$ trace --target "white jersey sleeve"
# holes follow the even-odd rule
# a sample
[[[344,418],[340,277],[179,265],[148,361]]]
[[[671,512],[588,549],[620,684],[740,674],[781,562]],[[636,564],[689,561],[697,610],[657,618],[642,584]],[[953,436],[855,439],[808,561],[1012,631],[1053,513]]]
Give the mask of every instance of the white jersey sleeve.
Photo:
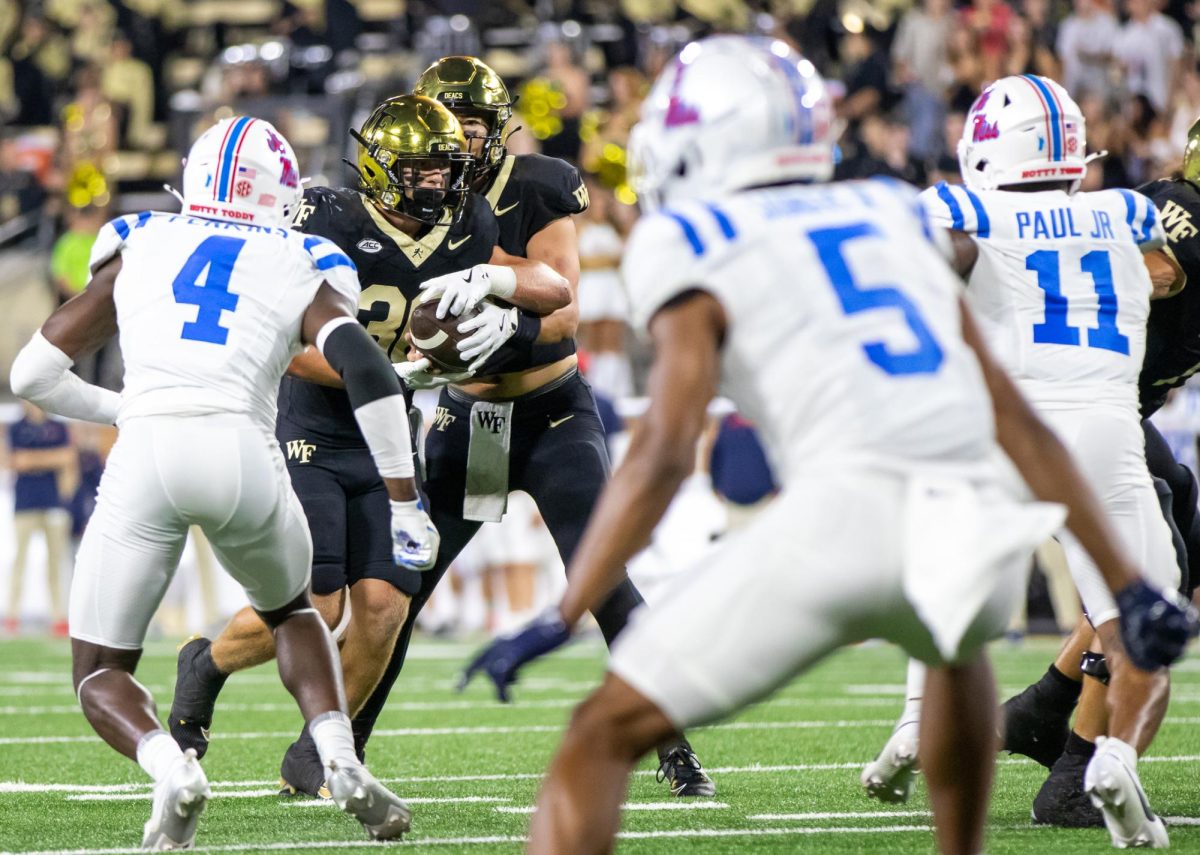
[[[361,288],[356,268],[352,260],[335,244],[325,237],[314,235],[304,235],[303,247],[310,257],[317,272],[339,295],[345,298],[347,312],[353,316],[357,311]]]
[[[628,293],[634,328],[638,330],[646,329],[654,315],[672,299],[693,288],[704,289],[705,274],[699,262],[704,253],[704,243],[694,222],[679,214],[667,212],[644,217],[638,222],[629,241],[622,265],[622,277]]]
[[[927,214],[932,225],[944,229],[952,229],[983,238],[989,237],[991,228],[991,219],[980,196],[964,186],[939,182],[938,184],[923,191],[920,195],[920,202]]]
[[[89,272],[93,273],[101,266],[120,253],[125,245],[126,241],[134,230],[145,226],[152,216],[152,212],[147,211],[139,213],[121,216],[114,219],[102,226],[93,245],[89,259]]]
[[[1135,243],[1144,253],[1162,248],[1166,242],[1165,234],[1154,203],[1149,197],[1129,189],[1119,189],[1115,191],[1123,197],[1126,208],[1126,222]]]

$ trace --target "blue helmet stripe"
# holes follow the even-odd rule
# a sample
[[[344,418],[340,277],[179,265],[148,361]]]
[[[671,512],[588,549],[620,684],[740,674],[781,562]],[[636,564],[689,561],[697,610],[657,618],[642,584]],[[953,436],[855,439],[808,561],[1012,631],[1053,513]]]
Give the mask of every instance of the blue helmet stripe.
[[[1031,82],[1038,91],[1043,101],[1050,118],[1051,134],[1051,161],[1060,161],[1063,156],[1063,131],[1060,114],[1053,95],[1043,81],[1034,75],[1023,75],[1024,78]]]
[[[216,182],[218,192],[217,201],[228,201],[232,186],[232,168],[234,157],[246,127],[252,121],[248,116],[237,119],[226,141],[224,148],[219,157],[219,167]]]

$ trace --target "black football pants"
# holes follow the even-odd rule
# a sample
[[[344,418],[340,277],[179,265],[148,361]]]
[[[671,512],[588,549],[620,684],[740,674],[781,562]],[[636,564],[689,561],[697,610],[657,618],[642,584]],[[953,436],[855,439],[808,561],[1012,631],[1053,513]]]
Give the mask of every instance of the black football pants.
[[[568,568],[610,470],[606,442],[590,386],[576,371],[513,401],[508,489],[526,491],[535,501],[564,563]],[[423,485],[430,507],[430,514],[442,538],[436,567],[421,575],[420,590],[413,594],[410,610],[387,669],[377,688],[353,722],[357,740],[368,737],[402,668],[417,616],[447,569],[478,530],[482,523],[462,519],[465,490],[472,404],[477,400],[452,387],[442,390],[437,413],[426,440],[426,477]],[[625,578],[594,614],[606,642],[611,645],[642,598],[629,579]]]

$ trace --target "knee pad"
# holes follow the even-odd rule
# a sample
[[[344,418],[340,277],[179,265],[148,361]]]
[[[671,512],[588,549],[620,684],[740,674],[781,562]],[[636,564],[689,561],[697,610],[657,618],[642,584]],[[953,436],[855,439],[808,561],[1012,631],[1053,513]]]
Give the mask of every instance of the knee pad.
[[[1107,687],[1110,679],[1110,673],[1104,654],[1090,651],[1085,651],[1081,658],[1081,669],[1082,673],[1095,679]]]

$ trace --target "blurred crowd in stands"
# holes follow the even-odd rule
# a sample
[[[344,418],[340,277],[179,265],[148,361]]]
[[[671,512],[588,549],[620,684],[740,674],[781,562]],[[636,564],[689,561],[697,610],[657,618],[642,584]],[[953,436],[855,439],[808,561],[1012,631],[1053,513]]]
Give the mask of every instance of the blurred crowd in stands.
[[[353,178],[340,161],[354,152],[345,129],[359,124],[377,100],[406,91],[422,69],[442,54],[479,54],[505,78],[518,100],[510,151],[539,151],[577,163],[587,180],[593,207],[577,221],[581,261],[579,338],[591,380],[605,401],[615,437],[634,414],[642,357],[630,331],[619,269],[623,242],[638,214],[625,167],[627,139],[650,81],[685,42],[715,32],[759,33],[794,42],[828,79],[844,126],[840,177],[891,175],[919,185],[959,180],[955,150],[969,106],[989,80],[1027,71],[1061,80],[1084,110],[1090,152],[1107,154],[1092,164],[1083,188],[1130,187],[1172,171],[1181,157],[1187,129],[1200,114],[1200,74],[1194,43],[1200,4],[1187,0],[859,0],[133,0],[0,0],[0,362],[5,376],[13,354],[54,306],[85,287],[89,251],[99,226],[115,214],[177,205],[164,186],[179,182],[180,157],[198,130],[224,116],[247,112],[273,120],[292,141],[313,183],[346,184]],[[61,557],[71,526],[51,510],[73,508],[97,476],[108,437],[71,429],[78,459],[68,465],[52,427],[13,406],[8,452],[17,487],[12,549],[0,539],[0,563],[26,560],[26,544],[37,530]],[[712,454],[701,461],[705,494],[717,510],[709,537],[717,535],[774,490],[751,429],[731,414],[717,414]],[[465,563],[530,566],[555,557],[509,533],[491,541],[524,544],[504,550],[482,546]],[[528,571],[497,571],[506,584],[484,586],[485,601],[507,586],[510,613],[525,614],[534,604]],[[87,380],[119,388],[120,355],[112,347],[76,368]],[[516,526],[536,528],[536,510],[517,503]],[[207,621],[216,609],[211,583],[202,589]],[[21,591],[12,588],[8,615],[11,626]],[[51,618],[62,620],[58,595],[50,597]]]

